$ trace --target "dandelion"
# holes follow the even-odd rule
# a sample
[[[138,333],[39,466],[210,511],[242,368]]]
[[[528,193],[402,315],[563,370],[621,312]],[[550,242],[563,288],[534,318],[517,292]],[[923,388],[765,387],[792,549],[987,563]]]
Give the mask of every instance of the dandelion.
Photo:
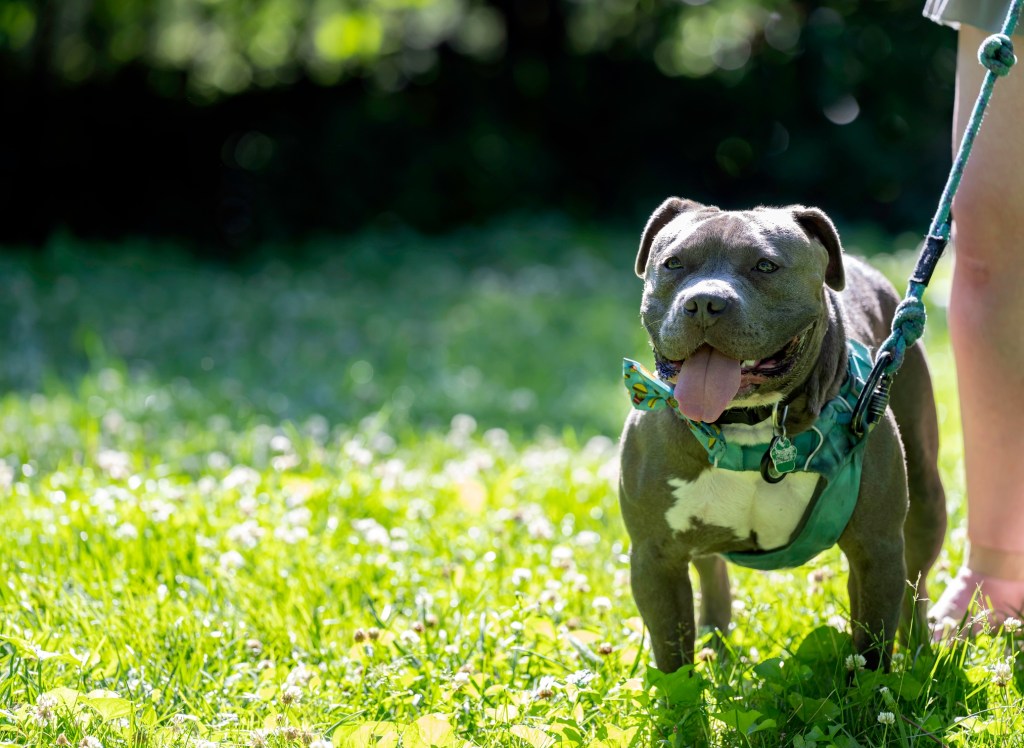
[[[861,654],[851,654],[845,658],[845,666],[848,671],[863,670],[866,665],[866,660]]]
[[[996,686],[1001,688],[1007,686],[1012,678],[1013,671],[1012,666],[1012,658],[1006,658],[1008,659],[998,662],[990,668],[992,675],[992,681]]]
[[[1009,617],[1004,620],[1003,625],[1004,630],[1008,633],[1014,633],[1021,629],[1022,625],[1022,621],[1013,617]]]
[[[599,612],[603,612],[610,611],[612,607],[612,601],[606,596],[598,596],[593,599],[592,607]]]
[[[881,724],[888,726],[894,725],[895,721],[895,713],[888,711],[883,711],[878,714],[877,721]]]

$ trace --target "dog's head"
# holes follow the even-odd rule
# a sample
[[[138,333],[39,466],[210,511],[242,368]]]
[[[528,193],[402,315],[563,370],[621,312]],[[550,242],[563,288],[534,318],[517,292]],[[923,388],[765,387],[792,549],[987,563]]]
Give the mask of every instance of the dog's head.
[[[678,370],[674,392],[684,414],[694,420],[715,421],[726,408],[762,406],[780,401],[808,380],[819,358],[830,315],[826,289],[842,290],[845,281],[841,245],[834,225],[821,210],[801,206],[724,211],[689,200],[669,198],[653,213],[644,230],[636,260],[636,274],[645,280],[641,316],[660,364]]]

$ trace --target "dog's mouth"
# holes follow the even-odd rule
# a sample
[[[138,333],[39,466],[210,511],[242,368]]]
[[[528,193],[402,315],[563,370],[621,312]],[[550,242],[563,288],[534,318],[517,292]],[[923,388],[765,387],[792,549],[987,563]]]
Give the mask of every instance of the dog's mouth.
[[[793,368],[803,344],[804,336],[798,335],[793,338],[784,346],[773,354],[759,360],[748,360],[742,361],[740,370],[741,378],[741,391],[747,386],[762,384],[770,380],[784,376]]]
[[[803,333],[792,338],[779,350],[763,358],[740,360],[732,358],[707,344],[703,344],[685,359],[674,361],[659,361],[659,374],[668,381],[675,379],[674,395],[683,414],[691,420],[709,422],[717,420],[733,400],[749,396],[758,388],[789,373],[798,359],[805,337]]]

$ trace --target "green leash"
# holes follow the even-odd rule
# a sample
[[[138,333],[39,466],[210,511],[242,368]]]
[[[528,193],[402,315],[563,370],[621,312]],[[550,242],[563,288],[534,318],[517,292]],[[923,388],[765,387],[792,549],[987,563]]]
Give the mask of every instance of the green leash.
[[[951,206],[992,94],[997,78],[1007,75],[1016,61],[1011,39],[1024,5],[1024,0],[1013,0],[1000,33],[987,37],[979,48],[978,59],[987,71],[928,233],[925,244],[909,283],[905,296],[895,311],[891,334],[881,345],[868,381],[856,406],[851,426],[855,433],[862,434],[881,417],[887,405],[891,379],[903,363],[906,350],[920,338],[924,330],[926,315],[922,298],[936,265],[948,242],[951,231]]]

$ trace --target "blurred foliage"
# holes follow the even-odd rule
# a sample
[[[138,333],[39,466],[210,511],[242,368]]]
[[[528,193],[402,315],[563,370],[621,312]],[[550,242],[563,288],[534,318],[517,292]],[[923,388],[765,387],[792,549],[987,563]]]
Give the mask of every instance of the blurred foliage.
[[[8,59],[26,66],[38,61],[64,80],[79,82],[107,75],[128,63],[139,62],[157,71],[179,71],[187,75],[190,90],[203,99],[235,94],[250,88],[288,85],[304,75],[325,86],[355,75],[366,75],[383,90],[394,90],[436,68],[441,46],[482,62],[492,62],[505,55],[510,25],[545,26],[565,35],[565,49],[576,56],[625,50],[653,60],[664,75],[698,78],[714,74],[742,74],[763,59],[780,62],[800,53],[801,35],[807,25],[833,27],[829,35],[838,35],[845,18],[865,12],[847,0],[816,5],[785,0],[611,0],[607,2],[530,0],[300,0],[99,0],[65,4],[52,0],[6,0],[0,11],[0,46]],[[863,52],[876,59],[892,53],[891,34],[878,24],[860,40]],[[871,3],[878,18],[907,3],[890,0]],[[543,72],[526,70],[523,78],[543,76]]]
[[[797,2],[793,0],[362,0],[94,0],[87,2],[3,0],[0,4],[0,74],[9,115],[0,125],[0,201],[11,218],[0,238],[43,244],[55,228],[86,236],[180,235],[239,255],[258,242],[397,222],[435,231],[509,212],[562,210],[579,219],[637,222],[668,193],[724,204],[818,202],[838,216],[923,232],[948,166],[955,35],[921,18],[919,0]]]
[[[604,3],[568,0],[558,7],[542,0],[509,3],[466,0],[240,0],[96,0],[80,3],[7,0],[0,12],[0,37],[9,57],[28,65],[40,48],[49,69],[65,80],[77,82],[105,75],[128,63],[141,62],[154,69],[185,72],[191,91],[206,99],[237,93],[249,88],[290,84],[303,74],[322,84],[334,84],[353,74],[368,74],[383,89],[393,89],[435,67],[441,44],[480,61],[493,61],[504,53],[508,28],[506,11],[512,7],[537,23],[548,23],[550,14],[563,14],[568,46],[575,55],[605,52],[621,44],[646,50],[665,75],[700,77],[717,72],[743,70],[761,54],[794,55],[808,8],[788,0],[721,0],[715,3],[618,0]]]

